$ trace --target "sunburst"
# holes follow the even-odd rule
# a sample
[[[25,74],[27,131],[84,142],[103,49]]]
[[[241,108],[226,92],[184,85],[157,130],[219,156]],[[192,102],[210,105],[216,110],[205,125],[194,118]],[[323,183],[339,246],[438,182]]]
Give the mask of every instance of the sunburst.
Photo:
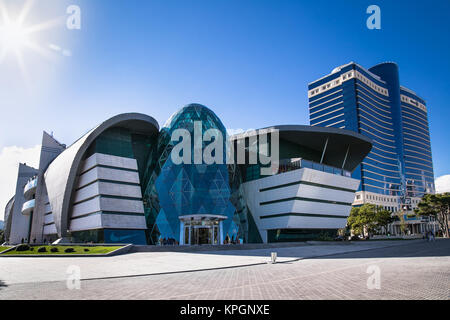
[[[26,0],[18,16],[14,18],[11,17],[3,1],[4,0],[0,0],[0,65],[4,62],[6,56],[10,54],[15,55],[18,65],[23,76],[27,80],[28,76],[23,57],[24,50],[30,49],[32,51],[46,58],[50,58],[52,52],[37,42],[34,38],[35,33],[49,29],[62,24],[64,17],[59,17],[55,19],[32,25],[28,25],[26,21],[29,12],[33,5],[34,0]]]

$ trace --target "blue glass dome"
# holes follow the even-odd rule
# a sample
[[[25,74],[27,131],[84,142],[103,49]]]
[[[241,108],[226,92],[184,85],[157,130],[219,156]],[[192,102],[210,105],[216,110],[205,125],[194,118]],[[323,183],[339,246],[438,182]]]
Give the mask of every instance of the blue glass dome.
[[[198,104],[189,104],[171,116],[161,130],[158,143],[158,152],[156,165],[144,196],[148,226],[151,233],[151,242],[156,242],[161,238],[170,238],[180,241],[180,217],[193,215],[200,216],[213,215],[227,217],[223,221],[223,233],[230,236],[237,235],[239,228],[233,220],[236,210],[230,199],[231,193],[228,169],[225,159],[226,129],[215,113],[205,106]],[[171,141],[171,136],[175,129],[184,129],[190,132],[192,139],[191,152],[193,156],[194,126],[195,121],[201,121],[202,135],[209,129],[217,129],[223,134],[223,158],[221,164],[176,164],[172,161],[171,152],[177,142]]]

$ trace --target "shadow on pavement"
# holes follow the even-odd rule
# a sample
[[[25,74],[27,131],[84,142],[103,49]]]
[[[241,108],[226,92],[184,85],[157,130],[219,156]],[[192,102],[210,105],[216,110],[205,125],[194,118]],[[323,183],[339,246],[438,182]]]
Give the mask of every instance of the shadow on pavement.
[[[365,258],[384,258],[407,257],[441,257],[450,256],[450,239],[439,239],[434,242],[428,242],[424,240],[404,240],[409,242],[379,244],[374,242],[364,243],[363,241],[349,245],[340,245],[336,244],[330,245],[316,245],[293,247],[255,249],[245,250],[202,251],[185,252],[187,253],[229,256],[266,257],[269,259],[271,252],[277,252],[277,258],[293,258],[336,259]]]
[[[4,287],[8,287],[8,285],[6,285],[6,283],[4,281],[0,280],[0,290]]]
[[[340,259],[363,258],[392,258],[437,257],[450,257],[450,239],[439,239],[434,242],[421,241],[410,244],[412,245],[405,244],[407,245],[392,246],[383,248],[379,248],[362,251],[342,253],[323,257],[327,259]],[[313,259],[320,259],[321,257],[316,257]]]

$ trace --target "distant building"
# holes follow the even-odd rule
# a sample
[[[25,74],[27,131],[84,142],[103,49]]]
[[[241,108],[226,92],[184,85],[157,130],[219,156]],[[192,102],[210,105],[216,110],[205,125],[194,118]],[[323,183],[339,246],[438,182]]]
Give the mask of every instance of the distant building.
[[[422,233],[425,222],[411,217],[412,210],[426,193],[435,193],[435,187],[426,101],[414,92],[400,84],[398,66],[393,62],[382,63],[368,69],[353,62],[336,68],[331,73],[309,84],[308,88],[310,124],[314,126],[341,128],[358,132],[371,138],[373,142],[373,149],[357,169],[353,173],[353,177],[362,181],[353,203],[356,206],[368,203],[379,205],[393,212],[405,210],[405,219],[410,223],[410,233]]]

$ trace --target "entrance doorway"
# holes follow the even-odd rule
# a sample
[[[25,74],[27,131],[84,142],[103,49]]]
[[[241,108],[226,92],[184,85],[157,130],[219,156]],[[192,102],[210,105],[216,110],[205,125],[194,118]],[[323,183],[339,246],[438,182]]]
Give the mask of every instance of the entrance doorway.
[[[182,233],[180,238],[184,240],[182,244],[189,245],[216,245],[221,244],[221,222],[226,218],[225,216],[205,215],[192,215],[188,216],[181,216],[180,221]]]
[[[206,227],[200,226],[194,226],[191,230],[192,234],[191,236],[191,240],[190,244],[193,245],[211,244],[215,244],[212,235],[212,229],[210,226]]]

